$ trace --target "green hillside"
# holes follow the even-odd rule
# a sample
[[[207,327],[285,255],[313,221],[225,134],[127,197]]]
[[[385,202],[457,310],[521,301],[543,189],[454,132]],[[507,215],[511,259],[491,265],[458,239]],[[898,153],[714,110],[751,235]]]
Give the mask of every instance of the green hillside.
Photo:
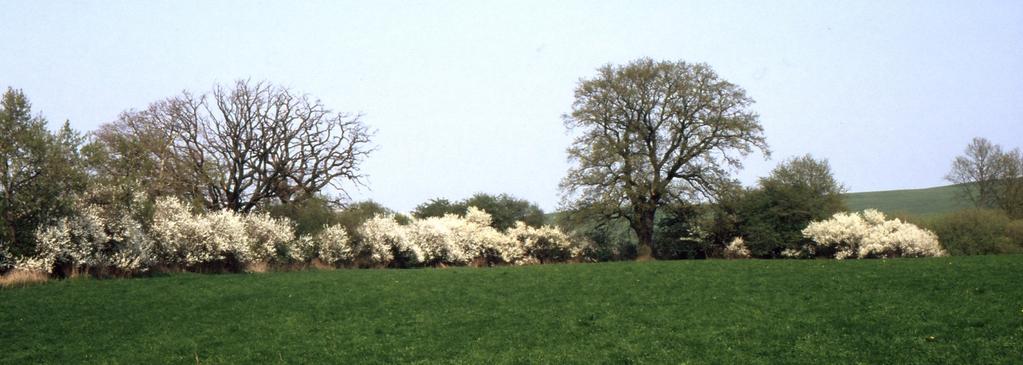
[[[905,213],[917,215],[936,215],[970,207],[968,203],[958,199],[956,195],[960,187],[956,185],[945,186],[921,189],[915,189],[849,193],[844,195],[848,208],[852,211],[858,211],[866,209],[877,209],[890,214]]]
[[[971,207],[970,204],[957,198],[959,185],[950,185],[930,188],[848,193],[844,195],[845,201],[850,211],[861,211],[867,209],[876,209],[891,214],[910,214],[924,216],[932,216]],[[559,212],[547,213],[545,218],[548,223],[554,223]]]
[[[218,275],[184,274],[125,280],[66,280],[16,289],[0,289],[0,363],[216,364],[325,363],[494,363],[887,364],[1010,364],[1023,359],[1023,285],[1023,255],[873,260],[708,260],[547,265],[489,268],[350,270]]]

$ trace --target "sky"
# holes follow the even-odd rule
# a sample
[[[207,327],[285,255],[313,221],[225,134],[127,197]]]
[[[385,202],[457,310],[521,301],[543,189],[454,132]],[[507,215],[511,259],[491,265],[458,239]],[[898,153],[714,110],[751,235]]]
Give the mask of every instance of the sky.
[[[0,87],[21,88],[54,129],[66,119],[74,128],[86,132],[115,119],[123,110],[138,109],[186,90],[198,93],[238,79],[266,80],[313,96],[335,111],[363,113],[365,123],[377,132],[372,140],[377,149],[363,165],[367,186],[348,189],[355,200],[372,199],[398,211],[408,211],[431,198],[462,199],[477,192],[506,193],[536,202],[548,212],[559,207],[558,183],[569,167],[565,151],[572,139],[561,118],[570,111],[575,85],[604,64],[622,64],[640,57],[708,63],[723,78],[744,88],[755,101],[773,155],[751,155],[736,176],[750,186],[785,158],[808,153],[829,160],[837,179],[853,192],[941,186],[953,160],[974,137],[985,137],[1006,147],[1023,147],[1023,1],[807,1],[803,2],[765,1],[576,1],[361,1],[297,2],[241,1],[0,1]]]

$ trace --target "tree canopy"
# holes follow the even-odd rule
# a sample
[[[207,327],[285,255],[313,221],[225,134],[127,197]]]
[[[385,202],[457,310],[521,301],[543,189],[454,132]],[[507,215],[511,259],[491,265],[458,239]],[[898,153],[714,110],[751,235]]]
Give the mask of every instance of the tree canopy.
[[[505,194],[496,195],[483,193],[478,193],[466,199],[454,202],[442,198],[432,199],[416,207],[412,215],[418,218],[439,217],[446,214],[465,215],[469,206],[484,210],[492,216],[491,226],[501,231],[506,230],[514,226],[516,222],[521,221],[529,226],[536,227],[543,225],[545,220],[544,211],[534,203]]]
[[[731,237],[743,237],[752,254],[759,257],[779,257],[785,249],[799,250],[806,241],[801,232],[810,222],[824,220],[836,213],[847,209],[841,195],[846,188],[834,178],[828,161],[824,159],[818,160],[809,155],[784,160],[766,177],[760,179],[757,189],[748,189],[731,204],[736,204],[736,230]]]
[[[639,258],[650,258],[657,209],[672,201],[687,201],[713,197],[718,186],[729,179],[730,171],[742,167],[741,158],[757,150],[765,154],[769,153],[758,114],[750,109],[753,101],[741,87],[722,79],[707,64],[679,61],[655,61],[644,57],[624,65],[606,65],[598,69],[595,77],[581,80],[576,89],[572,112],[564,116],[565,125],[577,135],[568,151],[569,159],[574,163],[561,183],[567,209],[611,218],[626,217],[639,240]]]
[[[972,203],[978,208],[1001,209],[1011,216],[1018,218],[1023,217],[1023,153],[1018,148],[1010,151],[1004,151],[1001,146],[992,143],[984,138],[974,138],[967,147],[963,155],[956,157],[953,162],[951,171],[946,176],[947,180],[960,186],[960,197]]]
[[[96,138],[104,143],[109,162],[103,165],[106,172],[130,177],[136,167],[145,171],[150,188],[183,195],[190,200],[202,202],[209,209],[228,209],[245,212],[274,202],[288,204],[311,198],[330,185],[343,194],[345,182],[359,183],[363,176],[360,172],[361,163],[373,149],[369,146],[371,134],[358,115],[333,112],[318,100],[266,82],[253,82],[242,80],[228,86],[217,86],[208,94],[196,95],[188,92],[151,104],[147,110],[126,112],[116,121],[101,128]]]
[[[0,159],[0,218],[4,227],[0,234],[0,248],[11,248],[17,255],[32,250],[36,228],[65,213],[72,207],[71,195],[85,190],[86,178],[81,168],[79,150],[83,138],[66,123],[55,134],[46,129],[46,120],[40,116],[32,116],[31,104],[22,91],[8,88],[0,101]]]

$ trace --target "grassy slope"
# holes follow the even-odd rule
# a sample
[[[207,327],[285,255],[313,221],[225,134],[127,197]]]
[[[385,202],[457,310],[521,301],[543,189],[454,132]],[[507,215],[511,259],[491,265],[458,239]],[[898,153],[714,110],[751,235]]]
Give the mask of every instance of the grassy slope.
[[[911,214],[921,216],[933,216],[971,207],[970,204],[958,199],[956,195],[959,187],[954,185],[917,189],[863,192],[842,194],[850,211],[860,211],[873,208],[891,214]],[[558,211],[545,215],[547,223],[555,222]]]
[[[237,275],[184,274],[132,280],[74,280],[0,291],[0,362],[196,363],[271,363],[514,362],[827,363],[1014,363],[1023,357],[1023,288],[1017,280],[1023,276],[1023,255],[924,259],[844,261],[704,261],[559,265],[483,269],[353,270]]]
[[[971,207],[968,203],[964,202],[956,197],[959,186],[950,185],[932,188],[852,193],[845,194],[846,202],[850,210],[857,211],[872,208],[889,213],[908,213],[918,215],[933,215],[950,212],[961,209]]]

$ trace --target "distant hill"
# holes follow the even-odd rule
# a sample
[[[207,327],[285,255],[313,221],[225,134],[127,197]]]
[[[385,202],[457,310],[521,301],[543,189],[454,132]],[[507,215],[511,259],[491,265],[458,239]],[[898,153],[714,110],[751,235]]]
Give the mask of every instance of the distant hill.
[[[846,203],[850,211],[856,211],[873,208],[890,214],[899,213],[907,213],[917,215],[936,215],[970,207],[972,205],[957,198],[958,185],[951,185],[931,188],[850,193],[844,194]]]

